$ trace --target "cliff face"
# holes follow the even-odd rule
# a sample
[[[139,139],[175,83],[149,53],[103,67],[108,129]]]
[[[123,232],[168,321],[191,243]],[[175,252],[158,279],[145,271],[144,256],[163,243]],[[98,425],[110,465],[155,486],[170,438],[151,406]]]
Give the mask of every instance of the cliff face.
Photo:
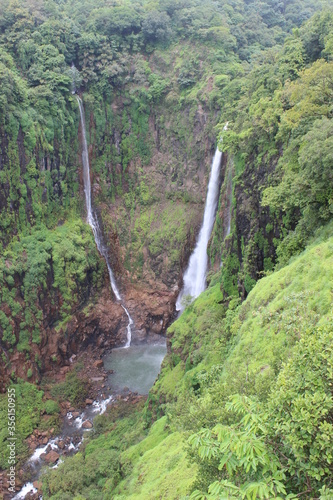
[[[91,147],[91,161],[93,173],[93,186],[94,202],[99,214],[109,248],[110,261],[120,284],[127,294],[132,286],[139,285],[142,290],[155,290],[175,295],[181,283],[181,276],[193,247],[202,219],[210,166],[213,157],[216,141],[212,127],[218,118],[199,104],[191,106],[187,105],[177,113],[169,106],[156,106],[150,114],[146,116],[147,130],[146,138],[149,157],[143,158],[137,155],[129,161],[124,172],[122,168],[123,157],[118,157],[119,163],[115,163],[114,157],[106,160],[98,176],[96,172],[96,167],[101,158],[108,158],[97,139],[93,141]],[[116,119],[111,120],[111,137],[120,136],[117,149],[121,152],[136,126],[131,119],[131,112],[119,99],[111,105],[123,116],[129,116],[126,130],[118,130]],[[90,121],[90,135],[93,139],[96,133],[94,115]],[[110,198],[106,193],[113,188],[121,194]],[[108,139],[104,139],[103,147],[109,143]]]
[[[125,103],[123,98],[117,97],[112,103],[103,103],[105,115],[110,117],[105,123],[105,130],[97,130],[98,117],[91,110],[90,117],[90,153],[93,176],[92,180],[94,203],[98,211],[110,250],[110,260],[120,282],[154,286],[158,283],[162,289],[171,289],[179,285],[180,275],[187,261],[202,219],[210,166],[216,145],[216,138],[213,128],[218,118],[217,112],[197,102],[174,108],[166,99],[160,104],[137,114],[136,104]],[[110,142],[115,150],[113,155],[108,152]]]
[[[43,374],[68,364],[70,357],[92,343],[102,350],[125,342],[127,319],[122,308],[113,300],[104,263],[98,254],[89,226],[83,223],[85,215],[78,113],[73,101],[71,130],[63,142],[55,140],[53,151],[44,151],[40,144],[32,150],[27,148],[25,135],[20,128],[14,142],[6,132],[2,131],[1,178],[2,247],[1,268],[0,338],[3,362],[0,369],[1,387],[3,391],[10,377],[39,382]],[[201,224],[210,165],[215,150],[215,135],[213,127],[217,120],[217,113],[209,104],[197,101],[178,106],[166,99],[138,113],[136,103],[119,95],[103,103],[104,126],[100,126],[101,103],[89,101],[85,103],[88,134],[93,204],[100,221],[117,281],[135,324],[134,340],[139,342],[154,339],[155,335],[164,334],[174,315],[174,306],[184,270]]]
[[[158,49],[149,54],[127,54],[120,85],[111,82],[102,92],[98,83],[90,83],[82,93],[85,113],[90,165],[93,205],[100,223],[118,285],[135,323],[136,341],[150,340],[157,334],[164,334],[174,315],[174,306],[182,281],[182,275],[194,246],[202,219],[210,167],[216,145],[216,125],[220,118],[219,89],[210,68],[211,47],[183,40],[166,50]],[[61,109],[53,109],[52,123],[36,132],[32,141],[33,128],[21,125],[11,129],[5,124],[1,130],[0,184],[1,270],[0,339],[5,363],[1,373],[7,381],[10,375],[36,380],[55,365],[68,363],[70,357],[92,341],[102,349],[124,342],[126,331],[126,317],[112,299],[106,269],[97,252],[90,228],[82,222],[85,218],[84,193],[81,158],[81,132],[76,98],[68,93]],[[223,260],[222,283],[226,296],[240,292],[244,297],[274,254],[272,245],[267,249],[267,235],[271,242],[275,232],[269,227],[269,219],[260,206],[258,186],[264,185],[268,174],[225,155],[222,167],[220,204],[209,250],[212,268],[217,270]],[[193,61],[195,78],[183,79],[187,59]]]
[[[0,374],[1,383],[0,390],[4,391],[9,379],[15,380],[19,378],[38,384],[43,374],[49,372],[57,372],[61,366],[68,366],[72,355],[81,352],[91,343],[99,348],[111,348],[122,344],[126,336],[126,320],[123,308],[102,296],[94,306],[94,311],[87,313],[83,311],[75,312],[65,327],[61,328],[46,325],[54,323],[54,315],[46,313],[44,317],[45,326],[40,327],[38,342],[30,342],[23,352],[16,345],[9,351],[2,347],[6,362],[1,365]],[[56,317],[58,312],[56,306],[52,312]],[[47,310],[48,303],[45,304]]]
[[[93,203],[101,225],[109,252],[109,258],[119,286],[135,324],[134,340],[148,340],[156,334],[164,334],[174,315],[174,307],[179,289],[182,283],[182,274],[186,266],[202,221],[208,178],[216,144],[215,134],[213,128],[218,118],[216,110],[209,109],[208,103],[197,102],[174,108],[174,103],[168,103],[168,96],[162,102],[137,113],[137,104],[117,95],[114,99],[100,103],[100,110],[95,102],[95,108],[88,103],[86,107],[88,130]],[[101,114],[108,117],[98,129]]]
[[[176,108],[167,98],[137,114],[137,104],[119,95],[102,103],[88,100],[85,106],[89,148],[93,205],[99,218],[109,252],[110,261],[123,296],[135,323],[134,340],[139,341],[154,339],[155,334],[163,334],[174,317],[174,306],[182,281],[182,275],[194,245],[202,219],[210,166],[216,144],[213,126],[218,118],[216,111],[207,104],[196,101]],[[97,252],[90,228],[81,223],[80,229],[75,229],[76,237],[85,235],[82,241],[71,241],[72,246],[60,245],[61,233],[54,242],[50,235],[68,227],[65,239],[71,230],[67,223],[52,230],[51,222],[61,215],[64,221],[70,217],[66,209],[70,205],[85,218],[81,155],[81,129],[77,121],[78,137],[68,158],[75,159],[75,165],[62,170],[60,158],[65,145],[55,144],[54,152],[42,157],[34,171],[36,188],[41,195],[40,207],[51,225],[42,238],[33,230],[33,239],[51,243],[47,264],[47,280],[43,281],[44,270],[37,264],[31,284],[27,276],[32,257],[28,257],[22,271],[16,262],[14,272],[8,258],[4,260],[4,286],[16,293],[15,301],[22,301],[22,311],[15,315],[15,307],[10,307],[3,292],[2,347],[6,360],[1,373],[4,382],[11,376],[39,381],[41,374],[59,365],[68,364],[70,357],[92,343],[103,349],[124,343],[126,335],[126,317],[120,306],[113,301],[104,264]],[[277,235],[260,203],[260,185],[264,186],[276,163],[272,162],[270,171],[262,171],[239,163],[225,154],[222,162],[220,202],[209,250],[212,266],[216,271],[223,260],[222,282],[226,296],[238,292],[245,296],[270,259],[274,259],[273,237]],[[20,133],[17,139],[17,156],[21,157],[19,182],[28,185],[25,206],[26,212],[36,208],[26,172],[36,160],[30,158],[24,147],[24,136]],[[24,296],[19,298],[18,290],[28,281],[34,291],[43,295],[30,323],[23,320],[36,306]],[[72,252],[83,252],[77,263],[84,262],[81,275],[70,270],[73,259]],[[11,208],[16,221],[20,224],[20,213],[15,204]],[[14,276],[15,286],[10,287],[6,281],[6,272]],[[20,237],[20,251],[23,258],[27,243]],[[3,151],[4,166],[8,160],[8,144]],[[67,272],[76,285],[66,286]],[[5,333],[8,320],[11,326],[11,338]],[[37,246],[34,250],[36,255],[46,250]],[[61,279],[54,276],[59,272],[59,265],[63,270]],[[69,198],[65,180],[73,192]],[[89,262],[90,251],[94,256],[94,263]],[[34,321],[40,333],[34,334]]]
[[[135,323],[134,341],[152,340],[156,334],[163,334],[174,317],[174,306],[182,281],[182,275],[194,245],[202,219],[210,167],[216,145],[215,125],[218,119],[217,109],[209,102],[196,99],[179,104],[170,91],[158,102],[143,106],[128,90],[123,95],[117,94],[101,102],[83,93],[89,151],[93,205],[100,222],[117,282]],[[126,317],[123,310],[112,299],[106,268],[96,249],[90,228],[78,220],[85,218],[84,195],[81,158],[81,131],[76,108],[72,102],[76,136],[70,149],[69,142],[54,142],[54,151],[46,153],[26,150],[24,133],[20,130],[14,147],[3,132],[2,171],[16,168],[16,196],[12,178],[2,176],[3,188],[1,202],[2,214],[9,214],[19,235],[16,251],[25,264],[22,270],[16,261],[13,268],[9,233],[3,233],[4,250],[10,257],[3,260],[3,281],[0,334],[4,360],[1,375],[5,383],[9,376],[39,380],[42,374],[59,365],[68,364],[70,357],[92,343],[103,349],[124,343],[126,335]],[[275,257],[273,240],[279,233],[260,203],[260,186],[265,187],[277,161],[271,160],[270,168],[258,169],[250,162],[245,165],[237,158],[225,154],[222,161],[220,202],[209,249],[212,269],[218,270],[222,261],[222,286],[226,297],[238,293],[245,297],[262,272],[270,268]],[[25,242],[21,229],[29,221],[32,239],[43,242],[25,255],[29,242]],[[32,254],[41,256],[46,250],[47,274],[39,261],[35,263]],[[27,300],[29,286],[35,295],[42,294],[43,299]],[[22,309],[17,314],[8,297],[10,293]],[[48,227],[40,237],[38,228],[44,219]],[[83,268],[78,272],[70,268],[75,262]],[[72,234],[71,225],[74,219],[79,225]],[[13,277],[15,285],[7,282],[6,273]],[[33,276],[28,277],[31,265],[35,266]],[[69,247],[64,244],[63,238],[70,238]],[[65,283],[69,275],[74,284]],[[22,208],[27,216],[24,223]]]

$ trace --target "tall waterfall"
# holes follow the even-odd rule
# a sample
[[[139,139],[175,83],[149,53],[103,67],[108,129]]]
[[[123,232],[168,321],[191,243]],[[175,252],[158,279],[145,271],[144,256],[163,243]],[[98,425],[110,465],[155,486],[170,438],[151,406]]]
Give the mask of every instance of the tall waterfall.
[[[193,300],[199,296],[206,288],[206,273],[208,264],[207,247],[214,223],[218,203],[219,193],[219,183],[220,169],[222,157],[222,152],[217,148],[213,159],[207,195],[203,221],[195,248],[190,258],[188,266],[183,279],[184,283],[183,288],[178,297],[176,304],[177,311],[184,311],[184,305],[181,300],[188,296]]]
[[[93,212],[91,198],[91,191],[90,170],[88,150],[86,138],[85,118],[83,104],[79,96],[76,95],[80,112],[81,123],[83,143],[82,153],[83,173],[84,186],[87,215],[87,221],[92,229],[98,250],[105,260],[109,275],[111,288],[117,300],[121,302],[121,296],[116,283],[109,261],[107,249],[104,243],[101,230],[97,218]],[[131,326],[133,325],[133,321],[128,311],[125,306],[121,304],[128,318],[127,333],[127,341],[124,347],[129,347],[131,343]]]

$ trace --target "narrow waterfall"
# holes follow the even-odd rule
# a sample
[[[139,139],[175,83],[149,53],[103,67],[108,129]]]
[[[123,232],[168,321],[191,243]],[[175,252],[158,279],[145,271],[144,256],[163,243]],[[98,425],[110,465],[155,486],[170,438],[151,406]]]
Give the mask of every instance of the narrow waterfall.
[[[226,215],[226,226],[224,223],[224,227],[223,242],[224,242],[226,238],[230,235],[231,231],[232,211],[232,203],[233,191],[232,182],[233,168],[230,163],[227,173],[225,192],[225,198],[226,206],[225,204],[224,218]],[[224,267],[223,266],[223,261],[221,256],[220,268]]]
[[[232,169],[231,166],[228,170],[227,189],[227,194],[226,192],[227,198],[227,209],[228,213],[227,226],[227,230],[225,236],[226,237],[230,235],[231,229],[232,209],[232,194],[233,196],[232,187]]]
[[[81,123],[83,143],[82,154],[83,174],[85,197],[87,213],[87,221],[92,229],[98,250],[105,260],[109,275],[111,288],[117,300],[121,302],[121,296],[116,284],[116,282],[110,265],[108,256],[107,249],[104,243],[101,230],[97,218],[93,212],[91,198],[91,191],[90,170],[88,150],[86,138],[85,118],[83,104],[79,96],[76,95],[80,112]],[[128,311],[125,306],[121,304],[128,318],[127,333],[127,341],[124,347],[126,348],[130,346],[132,333],[131,328],[133,324],[133,321]]]
[[[207,247],[212,231],[215,219],[219,196],[219,183],[220,169],[222,158],[222,153],[217,147],[212,164],[203,221],[195,248],[190,258],[188,266],[183,279],[184,283],[183,288],[178,297],[176,304],[177,311],[183,311],[185,307],[182,299],[188,297],[193,300],[199,296],[206,288],[206,273],[208,264]]]

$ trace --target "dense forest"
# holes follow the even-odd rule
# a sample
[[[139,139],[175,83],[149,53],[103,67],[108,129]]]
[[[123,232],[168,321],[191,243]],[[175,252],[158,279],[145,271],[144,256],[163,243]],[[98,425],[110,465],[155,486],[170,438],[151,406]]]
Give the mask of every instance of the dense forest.
[[[77,101],[81,96],[85,110],[93,203],[105,240],[111,266],[140,338],[149,341],[151,334],[166,335],[168,351],[159,376],[147,397],[132,405],[121,399],[94,420],[94,427],[77,453],[41,476],[39,488],[45,500],[122,499],[333,499],[333,325],[332,320],[333,238],[333,1],[327,0],[0,0],[0,392],[0,469],[7,470],[7,387],[15,387],[17,398],[17,470],[21,470],[30,453],[28,441],[36,429],[56,436],[61,427],[61,410],[65,401],[78,406],[88,397],[89,385],[83,365],[72,366],[70,360],[96,345],[99,353],[123,343],[128,318],[111,293],[107,267],[98,251],[86,217],[81,153],[83,133]],[[206,290],[176,319],[175,304],[202,219],[210,166],[216,145],[223,151],[220,193],[214,228],[208,245],[209,267]]]

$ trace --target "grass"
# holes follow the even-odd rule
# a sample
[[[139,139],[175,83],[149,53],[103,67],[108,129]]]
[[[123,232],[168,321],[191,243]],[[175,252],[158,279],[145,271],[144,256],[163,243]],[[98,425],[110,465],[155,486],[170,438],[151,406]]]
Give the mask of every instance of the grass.
[[[147,438],[133,448],[131,448],[122,455],[122,459],[127,458],[136,459],[134,468],[130,476],[120,483],[114,492],[112,497],[116,500],[120,500],[124,498],[135,499],[178,499],[189,493],[196,471],[196,466],[188,463],[186,452],[186,445],[183,434],[177,432],[170,435],[165,431],[165,425],[167,421],[167,417],[161,417],[153,426]]]
[[[15,390],[15,408],[16,414],[15,427],[16,449],[16,455],[17,461],[21,463],[28,455],[28,448],[24,440],[37,428],[45,430],[55,426],[57,418],[42,419],[42,413],[45,412],[49,415],[57,415],[59,408],[56,402],[52,400],[43,401],[43,397],[44,393],[33,384],[22,381],[17,382],[19,383],[9,385],[10,390]],[[8,447],[7,449],[9,435],[8,430],[8,399],[6,394],[0,394],[0,468],[4,469],[8,469]]]
[[[231,374],[236,372],[239,380],[241,372],[246,379],[252,378],[254,383],[257,377],[261,377],[262,369],[270,367],[276,372],[287,357],[296,341],[300,338],[302,332],[312,326],[325,323],[332,314],[333,251],[333,237],[325,242],[308,249],[288,266],[268,277],[262,279],[250,293],[247,300],[240,308],[238,317],[234,323],[235,346],[230,353],[224,369],[224,379],[230,382]]]
[[[326,228],[303,254],[292,260],[288,266],[260,280],[241,306],[235,298],[228,306],[224,303],[218,280],[199,297],[167,331],[173,349],[164,361],[160,377],[151,390],[145,408],[139,410],[134,418],[125,414],[116,420],[100,417],[100,436],[90,441],[85,450],[85,468],[93,459],[101,471],[103,454],[110,465],[109,472],[100,473],[99,486],[103,491],[103,497],[117,500],[128,499],[177,499],[186,497],[192,490],[199,473],[199,466],[187,452],[187,440],[190,433],[197,432],[203,427],[213,427],[218,422],[228,425],[235,422],[235,415],[226,409],[226,403],[233,394],[254,395],[265,403],[274,387],[280,370],[293,354],[300,338],[313,327],[326,324],[332,316],[333,250],[332,228]],[[58,499],[63,492],[53,477],[54,499]],[[80,490],[84,498],[92,498],[93,482],[87,490]],[[82,468],[82,458],[78,457],[74,468]],[[154,424],[146,431],[145,424],[155,420]],[[116,458],[111,454],[117,449]],[[52,470],[52,477],[58,473]],[[162,410],[165,414],[159,419]]]

